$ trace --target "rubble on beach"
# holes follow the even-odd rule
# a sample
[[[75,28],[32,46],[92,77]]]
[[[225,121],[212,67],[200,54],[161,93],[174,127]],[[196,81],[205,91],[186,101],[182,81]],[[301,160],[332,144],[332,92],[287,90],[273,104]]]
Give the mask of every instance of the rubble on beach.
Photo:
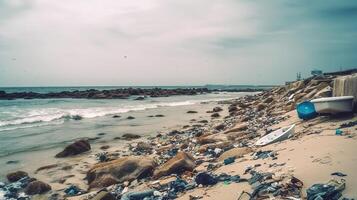
[[[121,157],[116,156],[110,151],[103,153],[103,150],[98,150],[96,164],[88,166],[85,179],[87,188],[80,188],[69,183],[67,188],[60,190],[51,190],[51,186],[46,183],[37,183],[35,192],[29,192],[29,186],[37,181],[33,180],[24,173],[22,178],[6,183],[0,183],[0,199],[29,199],[31,195],[45,194],[49,199],[92,199],[101,200],[108,199],[137,200],[141,199],[150,200],[176,199],[182,197],[186,194],[186,199],[206,199],[206,195],[191,195],[187,196],[189,192],[201,189],[209,190],[217,185],[246,184],[249,189],[236,195],[235,199],[261,199],[265,198],[282,199],[338,199],[343,196],[343,192],[349,183],[339,176],[335,176],[334,181],[324,180],[313,185],[306,185],[303,179],[294,174],[293,166],[289,166],[284,162],[279,161],[280,151],[275,149],[271,151],[272,144],[263,148],[259,148],[254,145],[259,138],[276,130],[294,118],[293,113],[298,103],[320,97],[328,97],[333,95],[334,82],[342,77],[330,76],[313,77],[252,95],[245,96],[238,99],[219,102],[219,105],[207,112],[212,113],[212,121],[198,122],[199,126],[186,127],[180,130],[169,130],[165,133],[160,133],[156,137],[142,138],[138,136],[126,136],[129,138],[125,156]],[[356,113],[346,119],[338,116],[319,116],[309,121],[295,120],[297,127],[294,135],[283,143],[322,133],[321,124],[330,122],[329,129],[341,128],[346,136],[353,138],[357,132],[356,125]],[[245,162],[257,163],[241,169],[244,173],[238,174],[223,170]],[[80,153],[81,151],[69,152],[72,148],[66,148],[66,156]],[[220,117],[221,113],[224,109],[229,114],[225,117]],[[91,148],[87,147],[82,151],[86,151]]]

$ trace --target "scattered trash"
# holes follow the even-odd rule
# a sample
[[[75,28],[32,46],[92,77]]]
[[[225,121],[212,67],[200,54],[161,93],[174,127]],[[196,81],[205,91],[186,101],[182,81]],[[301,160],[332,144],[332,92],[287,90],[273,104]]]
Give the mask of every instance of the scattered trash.
[[[339,129],[336,129],[336,133],[334,134],[341,136],[343,133],[343,131]]]
[[[235,157],[230,157],[226,159],[225,158],[224,163],[226,165],[231,164],[235,162]]]
[[[339,172],[333,172],[335,173],[331,173],[331,175],[342,177],[348,176],[346,174]]]
[[[296,109],[297,109],[298,116],[300,119],[307,120],[314,118],[317,116],[317,112],[316,112],[314,104],[308,101],[306,101],[297,105]]]
[[[340,128],[345,128],[352,127],[357,125],[357,120],[355,121],[353,121],[346,123],[340,125]]]
[[[69,187],[64,190],[65,193],[70,196],[74,196],[80,194],[81,194],[81,189],[74,185],[70,185]]]
[[[141,200],[154,195],[154,190],[145,190],[147,191],[137,192],[129,192],[122,195],[121,200]]]
[[[342,196],[341,192],[345,189],[345,180],[343,179],[340,181],[335,180],[331,180],[326,184],[315,184],[311,186],[311,187],[307,189],[307,200],[318,200],[322,199],[337,200]]]
[[[254,154],[253,158],[254,160],[261,159],[265,159],[271,157],[274,159],[276,156],[276,155],[273,151],[269,150],[265,151],[260,150],[255,153]]]
[[[257,146],[263,146],[277,142],[285,140],[292,136],[294,134],[295,124],[292,125],[284,128],[279,129],[268,134],[259,139],[255,144]]]
[[[197,174],[195,178],[195,181],[198,185],[201,184],[204,186],[210,185],[214,185],[217,184],[218,181],[217,180],[215,177],[205,172],[200,172],[202,173]]]
[[[108,156],[108,152],[101,152],[99,153],[98,153],[95,155],[97,160],[100,162],[105,162],[109,160]]]

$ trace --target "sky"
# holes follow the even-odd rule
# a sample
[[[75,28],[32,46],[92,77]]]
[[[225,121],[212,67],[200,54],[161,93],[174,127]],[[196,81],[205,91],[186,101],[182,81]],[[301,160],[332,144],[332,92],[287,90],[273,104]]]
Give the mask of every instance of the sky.
[[[0,0],[0,86],[76,86],[101,85],[105,86],[126,85],[193,85],[216,84],[282,84],[286,81],[294,80],[298,71],[306,78],[312,69],[319,69],[326,72],[357,67],[357,1],[351,0],[301,0],[297,1],[285,0],[145,0],[138,1],[129,0]]]

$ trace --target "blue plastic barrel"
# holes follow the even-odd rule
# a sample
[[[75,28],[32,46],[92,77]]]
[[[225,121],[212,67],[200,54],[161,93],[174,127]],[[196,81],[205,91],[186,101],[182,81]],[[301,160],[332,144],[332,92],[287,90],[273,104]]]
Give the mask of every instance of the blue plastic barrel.
[[[315,109],[314,104],[308,101],[306,101],[297,105],[297,109],[298,117],[301,119],[306,120],[311,119],[317,116],[317,113]]]

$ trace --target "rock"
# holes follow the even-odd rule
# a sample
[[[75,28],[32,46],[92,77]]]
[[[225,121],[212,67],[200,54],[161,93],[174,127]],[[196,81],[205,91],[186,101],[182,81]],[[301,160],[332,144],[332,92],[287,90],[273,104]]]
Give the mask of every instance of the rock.
[[[140,96],[134,99],[135,100],[145,100],[145,97],[144,96]]]
[[[136,118],[132,116],[128,116],[127,119],[130,120],[134,119]]]
[[[113,115],[112,118],[120,118],[120,116],[118,115]]]
[[[92,148],[87,140],[79,140],[69,145],[61,152],[59,153],[54,157],[61,158],[76,155],[90,150]]]
[[[197,138],[197,143],[203,145],[205,144],[214,143],[227,140],[226,136],[225,136],[221,134],[213,134],[209,135],[205,134],[207,135],[203,135]]]
[[[243,122],[236,124],[234,127],[224,132],[224,134],[231,133],[229,132],[234,132],[243,131],[248,129],[248,123],[246,122]]]
[[[156,115],[154,116],[156,117],[166,117],[164,115],[160,114]]]
[[[199,121],[197,122],[199,123],[208,123],[208,120],[201,120]]]
[[[264,110],[267,106],[267,104],[263,103],[259,103],[261,104],[258,104],[256,108],[258,112]]]
[[[223,123],[218,125],[214,128],[219,131],[224,129],[226,125]]]
[[[270,96],[264,100],[263,103],[268,104],[272,102],[273,102],[274,98],[271,96]]]
[[[13,172],[6,175],[8,176],[6,176],[9,182],[15,182],[21,179],[21,178],[28,177],[28,173],[27,173],[23,171],[15,171],[17,172]]]
[[[58,164],[50,164],[52,165],[48,165],[40,167],[34,172],[36,173],[40,172],[39,171],[52,169],[58,167]]]
[[[213,118],[217,118],[220,117],[219,113],[214,113],[210,116]]]
[[[111,161],[97,164],[92,167],[87,173],[87,178],[90,189],[94,188],[98,188],[107,187],[114,184],[119,183],[126,181],[131,181],[140,178],[144,178],[152,175],[153,169],[157,166],[153,159],[146,157],[129,156],[131,157],[125,157],[121,158]]]
[[[32,181],[34,182],[30,182],[25,189],[25,193],[28,195],[42,194],[51,190],[51,186],[43,182],[39,181]]]
[[[224,110],[220,107],[214,107],[212,111],[215,112],[220,112]]]
[[[197,113],[199,112],[195,111],[190,110],[192,111],[187,111],[188,114],[192,114]]]
[[[178,134],[182,134],[182,132],[177,130],[173,130],[168,133],[169,136],[173,136]]]
[[[314,98],[330,97],[332,96],[332,88],[329,86],[328,86],[324,88],[319,91],[315,94]]]
[[[236,105],[230,105],[228,108],[229,113],[236,112],[238,109]]]
[[[193,170],[195,167],[195,159],[189,154],[185,152],[178,152],[176,156],[172,158],[165,163],[156,170],[155,170],[154,174],[154,178],[159,178],[163,176],[174,174],[179,174],[185,171],[193,171]]]
[[[122,135],[121,139],[127,140],[131,140],[141,138],[141,136],[139,135],[134,134],[130,133],[126,133]]]
[[[237,158],[239,158],[253,151],[251,150],[253,149],[246,147],[236,147],[238,148],[234,148],[224,152],[218,159],[219,161],[223,161],[228,158],[232,157]]]
[[[115,196],[110,193],[111,192],[104,191],[100,191],[95,197],[90,200],[116,200]]]
[[[144,142],[139,142],[136,147],[136,150],[142,152],[150,153],[152,150],[153,149],[151,144]]]

